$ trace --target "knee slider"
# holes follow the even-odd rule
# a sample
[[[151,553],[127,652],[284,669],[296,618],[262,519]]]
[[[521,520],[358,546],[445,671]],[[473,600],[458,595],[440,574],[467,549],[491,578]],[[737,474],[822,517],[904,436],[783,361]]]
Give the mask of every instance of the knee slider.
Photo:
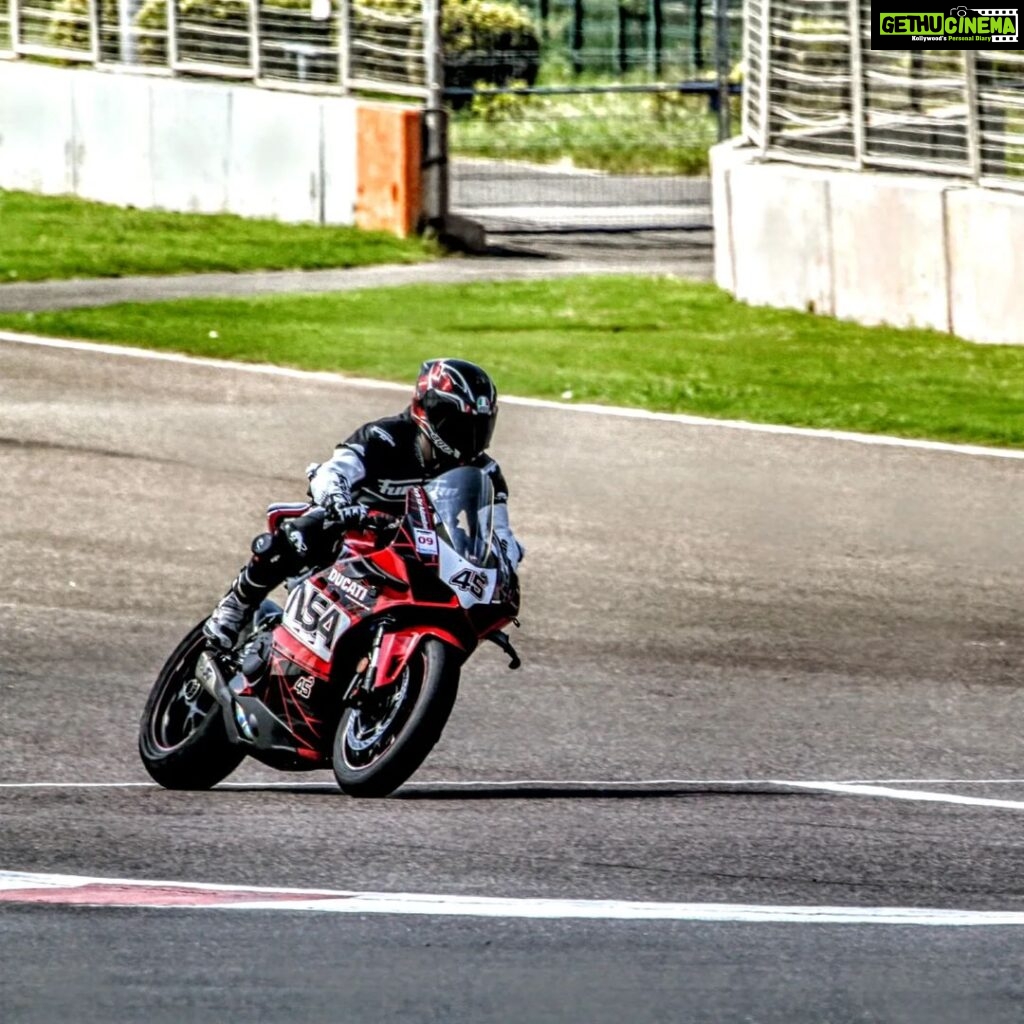
[[[257,536],[252,540],[251,547],[252,554],[258,558],[264,558],[273,555],[277,546],[275,542],[275,534],[267,532]]]
[[[253,539],[251,547],[254,563],[262,565],[275,565],[284,558],[292,562],[296,555],[295,545],[289,532],[279,528],[275,531],[261,534]]]
[[[260,534],[253,541],[251,546],[252,556],[251,566],[261,578],[266,572],[275,577],[280,573],[291,574],[298,570],[303,559],[296,545],[294,535],[296,531],[290,531],[284,528],[279,528],[271,532]],[[297,536],[301,543],[301,533]]]

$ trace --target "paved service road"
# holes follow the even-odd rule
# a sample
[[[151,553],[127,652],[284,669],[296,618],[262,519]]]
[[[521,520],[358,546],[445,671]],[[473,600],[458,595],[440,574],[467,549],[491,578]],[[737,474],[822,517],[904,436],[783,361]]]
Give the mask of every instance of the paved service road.
[[[563,166],[455,158],[451,163],[451,201],[453,208],[499,225],[575,230],[585,227],[612,229],[625,226],[639,228],[710,227],[711,181],[703,177],[612,174]]]
[[[243,273],[186,274],[161,277],[148,276],[46,281],[3,285],[0,289],[0,312],[29,312],[109,305],[126,302],[151,302],[200,297],[249,297],[263,295],[334,292],[414,284],[451,284],[505,280],[533,280],[596,274],[670,274],[681,277],[703,279],[711,277],[710,252],[695,255],[686,251],[654,251],[638,266],[634,254],[620,248],[617,254],[603,248],[594,256],[536,252],[527,248],[509,248],[505,256],[498,244],[495,255],[467,258],[452,257],[408,266],[379,266],[311,271],[274,271]]]
[[[510,673],[492,648],[475,655],[444,738],[412,783],[388,801],[351,801],[333,790],[329,773],[290,778],[243,764],[227,788],[181,795],[146,786],[79,786],[147,782],[133,747],[147,685],[180,635],[207,610],[240,563],[265,501],[301,497],[304,466],[359,422],[399,407],[403,392],[188,364],[0,343],[0,442],[4,593],[0,599],[0,872],[53,872],[93,878],[501,898],[491,916],[458,916],[458,905],[402,901],[403,914],[381,913],[371,899],[356,913],[298,909],[128,908],[124,887],[103,889],[102,908],[9,899],[15,878],[0,875],[0,1009],[6,1021],[472,1021],[1019,1022],[1023,996],[1020,916],[999,927],[987,913],[1024,911],[1020,564],[1024,550],[1024,461],[503,404],[495,448],[511,482],[514,523],[526,542],[521,673]],[[966,910],[962,925],[881,923],[876,908]],[[773,907],[847,907],[859,923],[787,923]],[[614,920],[624,901],[715,905],[673,909],[668,919]],[[619,902],[557,907],[546,918],[523,898]],[[151,901],[182,903],[181,891],[164,887]]]
[[[710,179],[694,177],[608,174],[562,166],[457,158],[451,162],[451,201],[453,210],[484,225],[489,243],[499,251],[539,254],[550,259],[588,260],[608,264],[628,258],[636,266],[674,261],[689,278],[711,279],[713,244]]]

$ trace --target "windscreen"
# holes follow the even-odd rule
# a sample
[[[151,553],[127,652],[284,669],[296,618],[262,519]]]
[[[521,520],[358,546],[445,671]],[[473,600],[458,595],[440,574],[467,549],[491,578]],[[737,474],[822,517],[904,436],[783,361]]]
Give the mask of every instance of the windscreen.
[[[469,467],[461,467],[442,474],[423,487],[438,516],[438,530],[460,557],[479,567],[484,567],[491,563],[493,552],[493,518],[494,492],[489,477],[481,470]]]

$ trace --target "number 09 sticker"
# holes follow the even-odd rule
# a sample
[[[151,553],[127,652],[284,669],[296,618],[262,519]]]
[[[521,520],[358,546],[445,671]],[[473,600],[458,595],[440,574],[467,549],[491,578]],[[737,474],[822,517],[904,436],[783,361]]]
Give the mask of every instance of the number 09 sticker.
[[[436,532],[429,530],[416,529],[415,532],[415,544],[417,552],[421,554],[432,555],[438,555],[438,540]]]

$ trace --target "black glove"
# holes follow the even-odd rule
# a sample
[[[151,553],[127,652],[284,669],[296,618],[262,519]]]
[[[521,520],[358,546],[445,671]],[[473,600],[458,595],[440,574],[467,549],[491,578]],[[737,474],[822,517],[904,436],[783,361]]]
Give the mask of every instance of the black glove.
[[[325,508],[327,512],[327,519],[338,524],[346,531],[364,529],[370,520],[370,512],[365,506],[346,502],[341,495],[325,499]]]

